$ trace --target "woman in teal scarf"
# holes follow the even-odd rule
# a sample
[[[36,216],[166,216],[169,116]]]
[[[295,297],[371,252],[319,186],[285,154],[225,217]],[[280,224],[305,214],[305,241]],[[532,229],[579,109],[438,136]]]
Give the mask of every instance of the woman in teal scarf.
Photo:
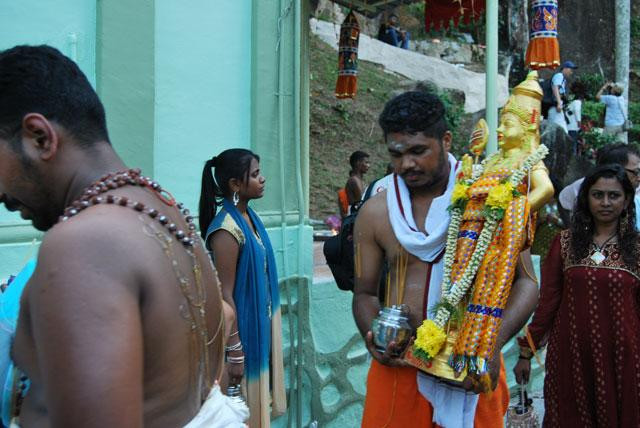
[[[263,197],[265,180],[260,171],[258,155],[244,149],[230,149],[207,161],[203,171],[199,213],[200,228],[208,249],[212,251],[212,257],[222,285],[223,298],[235,311],[236,321],[231,327],[230,334],[226,348],[227,371],[230,384],[243,384],[243,389],[250,411],[249,427],[269,427],[271,418],[284,413],[286,405],[282,351],[281,317],[276,264],[271,243],[261,220],[248,205],[249,201]]]

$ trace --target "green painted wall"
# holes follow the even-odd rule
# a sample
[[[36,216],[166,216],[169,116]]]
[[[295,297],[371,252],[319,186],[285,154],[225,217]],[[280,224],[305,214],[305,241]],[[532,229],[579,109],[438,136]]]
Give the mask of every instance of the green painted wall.
[[[243,0],[227,4],[222,8],[210,1],[201,0],[186,8],[177,2],[163,1],[130,3],[125,0],[98,0],[98,88],[107,110],[111,140],[127,163],[140,167],[195,211],[198,204],[202,166],[207,159],[227,148],[238,147],[250,148],[261,156],[261,167],[267,179],[266,196],[255,204],[272,237],[281,276],[311,275],[311,229],[304,226],[308,204],[308,111],[306,69],[299,65],[296,79],[295,56],[304,65],[302,43],[295,40],[295,9],[290,9],[282,21],[281,54],[274,55],[278,37],[277,24],[279,15],[277,2]],[[287,96],[278,97],[278,64],[283,63],[282,82]],[[299,91],[296,104],[293,94],[294,87]],[[298,206],[302,201],[302,228]],[[280,127],[279,113],[284,117]],[[283,222],[282,210],[287,211]]]
[[[155,39],[155,1],[98,0],[97,51],[97,88],[106,110],[110,141],[128,165],[140,167],[147,175],[154,175],[155,95]]]
[[[31,0],[9,1],[5,0],[0,3],[0,50],[20,44],[50,44],[76,61],[92,83],[96,82],[96,58],[95,54],[96,34],[96,2],[88,0],[58,0],[54,2],[47,2],[40,0]],[[0,209],[0,278],[4,278],[24,265],[25,259],[33,252],[32,239],[42,236],[17,214]]]
[[[251,122],[251,1],[245,0],[221,3],[208,0],[191,0],[187,8],[184,3],[170,0],[156,0],[155,5],[155,95],[155,116],[156,130],[154,142],[155,150],[154,155],[155,177],[172,191],[176,197],[195,209],[198,205],[202,168],[205,161],[225,149],[235,147],[250,148]],[[270,180],[266,198],[272,197],[275,181]]]

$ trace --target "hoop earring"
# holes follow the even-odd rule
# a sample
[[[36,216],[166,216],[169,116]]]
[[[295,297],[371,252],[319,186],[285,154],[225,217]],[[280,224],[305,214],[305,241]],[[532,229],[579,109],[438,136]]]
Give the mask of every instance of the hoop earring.
[[[234,192],[232,198],[234,206],[237,206],[239,202],[239,199],[238,192]]]

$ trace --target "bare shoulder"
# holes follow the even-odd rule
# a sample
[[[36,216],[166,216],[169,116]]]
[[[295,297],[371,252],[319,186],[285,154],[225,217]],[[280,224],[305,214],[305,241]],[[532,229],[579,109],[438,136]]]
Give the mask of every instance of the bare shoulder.
[[[89,287],[106,282],[113,284],[133,284],[140,271],[139,266],[145,266],[144,259],[148,253],[148,240],[144,239],[144,223],[136,218],[137,213],[114,206],[100,205],[92,208],[64,222],[60,222],[46,233],[39,251],[38,262],[35,274],[39,285],[46,287],[56,284],[67,287],[82,282],[84,287]]]
[[[377,240],[376,236],[386,230],[385,226],[388,224],[388,210],[386,200],[386,190],[383,190],[365,201],[363,205],[359,209],[355,225],[357,236],[363,236],[363,234],[370,236]]]
[[[388,211],[386,198],[387,190],[382,190],[365,201],[361,207],[358,214],[357,220],[360,221],[361,218],[366,218],[368,221],[384,219],[388,216]]]
[[[356,183],[358,184],[362,182],[362,181],[357,175],[353,175],[348,178],[347,183]]]
[[[140,213],[113,205],[97,205],[66,221],[57,224],[45,234],[41,248],[46,251],[51,250],[56,251],[63,248],[67,251],[75,252],[80,257],[85,250],[91,253],[117,249],[127,252],[133,252],[141,240],[134,237],[139,236],[144,236],[144,219]],[[108,258],[118,258],[118,254],[108,254]],[[102,255],[107,258],[107,253]]]

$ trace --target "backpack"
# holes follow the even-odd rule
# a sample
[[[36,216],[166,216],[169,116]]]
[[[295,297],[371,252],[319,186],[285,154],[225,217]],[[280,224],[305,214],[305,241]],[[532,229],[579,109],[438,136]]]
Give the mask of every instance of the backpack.
[[[347,291],[353,291],[354,287],[354,254],[353,231],[358,211],[362,205],[371,195],[375,182],[373,182],[368,187],[362,200],[352,205],[350,214],[345,217],[342,221],[342,225],[338,234],[326,240],[323,246],[323,251],[326,261],[339,289]]]
[[[550,78],[545,80],[540,83],[543,93],[543,97],[541,103],[541,113],[544,118],[548,118],[548,113],[550,108],[555,107],[557,103],[556,99],[553,93],[553,87],[552,80],[556,73]],[[567,105],[567,101],[566,94],[560,94],[562,100],[565,106]],[[563,84],[566,80],[563,75]]]
[[[556,101],[554,95],[553,96],[552,83],[551,78],[545,80],[540,83],[543,93],[543,97],[541,102],[542,108],[541,107],[541,113],[546,119],[550,108],[556,105]]]

